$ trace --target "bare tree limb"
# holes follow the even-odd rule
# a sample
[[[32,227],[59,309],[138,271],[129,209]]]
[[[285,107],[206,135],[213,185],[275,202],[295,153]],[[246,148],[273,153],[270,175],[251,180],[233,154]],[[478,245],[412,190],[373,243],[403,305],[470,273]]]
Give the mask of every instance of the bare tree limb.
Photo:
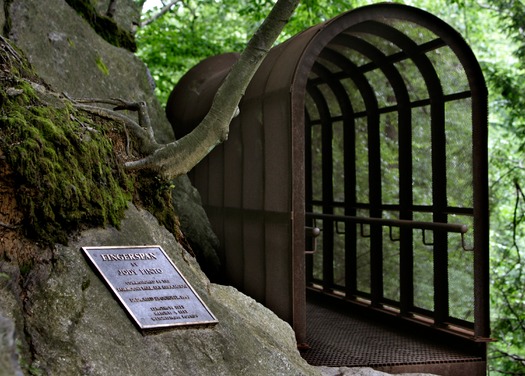
[[[180,0],[172,0],[171,2],[161,8],[161,10],[148,19],[140,23],[140,27],[143,27],[148,25],[152,23],[169,11],[170,11],[173,6],[182,1]]]
[[[147,155],[164,146],[157,143],[154,137],[153,131],[145,102],[128,102],[121,99],[105,99],[83,98],[81,99],[70,99],[75,107],[104,118],[112,120],[122,121],[128,129],[135,137],[139,142],[139,150]],[[139,123],[124,115],[117,112],[117,110],[124,110],[137,111],[139,115]],[[109,104],[116,107],[112,110],[107,108],[93,105],[93,103]]]
[[[507,357],[513,360],[521,363],[524,365],[525,365],[525,358],[515,354],[513,354],[497,349],[495,351],[505,357]]]
[[[226,140],[228,136],[230,123],[238,107],[240,101],[253,76],[277,38],[297,7],[299,0],[278,0],[267,17],[250,40],[246,48],[215,95],[210,111],[198,126],[189,134],[179,140],[166,145],[143,159],[126,163],[125,167],[129,169],[151,168],[161,171],[165,176],[170,178],[187,173],[217,145]]]

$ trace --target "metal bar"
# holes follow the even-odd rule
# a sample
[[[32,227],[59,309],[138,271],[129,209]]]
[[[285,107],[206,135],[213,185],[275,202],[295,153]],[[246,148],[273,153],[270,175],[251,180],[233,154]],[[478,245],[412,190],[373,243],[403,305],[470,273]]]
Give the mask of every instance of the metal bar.
[[[379,116],[377,112],[378,105],[375,96],[374,91],[367,79],[362,72],[359,72],[359,67],[346,57],[331,49],[326,48],[322,51],[320,56],[338,66],[347,78],[351,79],[356,86],[365,102],[365,105],[375,119],[376,128],[379,129]],[[344,203],[345,214],[355,213],[356,189],[355,142],[355,128],[351,128],[346,133],[346,124],[354,124],[355,117],[353,115],[350,120],[345,122],[345,167],[345,200],[349,200]],[[346,292],[347,296],[353,295],[357,290],[357,282],[358,278],[357,267],[357,237],[353,235],[356,232],[349,228],[345,239],[346,255],[345,267],[346,277]],[[382,298],[382,258],[380,257],[380,264],[369,271],[375,275],[370,277],[376,287],[370,289],[376,292],[376,301]],[[375,234],[375,240],[371,239],[374,244],[375,249],[374,254],[382,253],[381,234]],[[374,200],[374,205],[380,205],[380,195],[381,189],[379,185],[379,201]],[[380,170],[380,156],[377,156],[378,164]],[[349,115],[343,112],[344,117]],[[346,159],[348,151],[348,157],[353,159]],[[348,162],[353,164],[351,167]],[[347,190],[350,185],[353,186]],[[342,79],[337,77],[339,81]],[[349,146],[351,150],[347,150]]]
[[[444,214],[452,215],[473,216],[474,212],[473,208],[469,207],[454,207],[448,206]],[[434,207],[430,205],[414,205],[410,208],[412,213],[433,213]],[[381,207],[383,211],[397,212],[401,210],[401,206],[397,204],[383,204]],[[369,210],[369,204],[356,202],[354,209],[358,209]],[[339,207],[344,208],[346,203],[342,202],[338,202],[336,201],[332,203],[334,208],[338,208]],[[313,205],[322,205],[322,201],[314,200],[310,203]]]
[[[305,106],[305,177],[305,209],[307,212],[313,210],[313,196],[312,161],[312,130],[311,117],[308,111],[308,107]],[[313,257],[310,256],[305,258],[305,277],[307,285],[313,281]],[[307,222],[307,225],[312,225],[312,223]],[[314,223],[314,220],[310,221]]]
[[[445,127],[445,113],[444,98],[440,80],[431,61],[426,54],[419,54],[418,45],[408,37],[391,26],[373,21],[368,21],[361,24],[357,27],[391,41],[405,51],[420,71],[429,92],[431,120],[432,158],[433,204],[434,210],[433,215],[434,222],[443,223],[447,220],[446,210],[447,206],[446,142]],[[434,235],[434,301],[435,319],[437,326],[445,323],[449,315],[449,305],[448,296],[449,290],[447,240],[447,232],[437,231]]]
[[[373,63],[385,75],[394,91],[397,104],[387,113],[396,112],[397,125],[395,139],[398,143],[399,204],[400,208],[399,215],[401,220],[412,220],[413,191],[412,186],[413,181],[412,176],[412,115],[410,99],[406,83],[398,70],[393,63],[409,58],[403,53],[397,55],[396,59],[391,56],[386,56],[383,52],[360,38],[352,38],[352,47],[361,46],[358,50],[369,57]],[[392,233],[392,226],[389,226],[390,239],[394,241],[400,240],[399,274],[400,292],[400,305],[402,313],[407,314],[413,305],[413,253],[412,230],[405,228],[400,229],[400,238],[394,240]],[[386,114],[383,121],[388,121]]]
[[[459,44],[462,40],[456,45],[451,45],[460,60],[464,65],[469,78],[472,95],[473,154],[473,193],[475,213],[474,218],[474,262],[475,334],[479,337],[488,337],[490,333],[490,269],[489,242],[488,165],[488,109],[488,93],[483,74],[474,54],[468,46]]]
[[[312,248],[311,250],[305,250],[304,254],[314,254],[317,250],[317,245],[316,238],[320,235],[321,231],[318,227],[315,227],[305,226],[305,235],[311,240]]]
[[[447,222],[447,216],[446,212],[447,204],[447,165],[445,123],[445,105],[440,80],[430,60],[425,56],[422,60],[421,64],[425,68],[421,70],[428,87],[431,104],[430,110],[431,114],[431,136],[432,144],[431,148],[432,168],[432,201],[435,208],[432,219],[436,222]],[[450,308],[449,297],[448,248],[448,241],[446,232],[439,231],[434,233],[434,301],[435,321],[438,326],[443,325],[448,320]]]
[[[411,208],[413,203],[412,198],[412,123],[411,119],[412,115],[410,99],[405,81],[393,63],[409,58],[404,52],[393,55],[387,56],[380,50],[365,40],[348,34],[341,34],[332,43],[339,44],[349,47],[368,57],[372,62],[359,68],[360,72],[380,70],[393,88],[397,104],[383,108],[385,114],[397,112],[397,136],[399,155],[399,187],[400,219],[412,220]],[[413,251],[412,232],[408,229],[402,229],[400,239],[400,270],[399,274],[400,292],[400,305],[403,313],[408,313],[413,305]],[[443,46],[443,41],[437,40],[432,43],[428,44],[427,48],[433,49]],[[394,241],[392,234],[392,226],[389,226],[390,232],[390,239]],[[366,115],[370,113],[367,108]]]
[[[369,190],[370,212],[371,217],[381,217],[382,191],[381,160],[381,148],[380,117],[377,112],[378,104],[372,88],[370,86],[370,94],[364,97],[365,101],[365,105],[369,113],[368,120],[368,151],[369,173],[368,177],[369,181],[368,186]],[[371,236],[370,241],[371,275],[370,284],[372,301],[372,305],[380,305],[384,295],[383,260],[383,239],[382,228],[379,226],[372,225],[370,229]]]
[[[407,228],[449,232],[460,233],[466,233],[468,230],[468,226],[464,224],[443,223],[419,221],[395,219],[390,219],[369,217],[351,216],[335,215],[316,213],[306,213],[306,218],[329,219],[340,221],[344,221],[352,223],[356,223],[373,225],[390,226],[402,228]]]
[[[321,125],[322,171],[322,191],[323,213],[333,214],[333,207],[331,204],[333,201],[333,167],[332,140],[333,134],[330,119],[330,112],[326,100],[323,95],[317,87],[308,86],[308,91],[315,103],[322,121]],[[333,221],[329,220],[323,220],[323,255],[322,266],[323,274],[323,286],[324,290],[329,291],[333,288],[334,280],[334,274],[333,267],[334,259],[333,255],[334,235]]]
[[[443,96],[444,103],[455,101],[462,99],[470,98],[472,95],[471,91],[464,91],[456,93],[448,94]],[[413,101],[409,104],[410,108],[414,109],[420,107],[428,106],[431,102],[429,98]],[[400,110],[397,104],[395,105],[387,106],[378,108],[378,113],[381,114],[387,113]],[[353,114],[354,119],[361,118],[368,116],[367,111],[360,111]],[[332,122],[342,121],[342,116],[338,115],[331,118]],[[312,121],[312,125],[316,125],[320,124],[320,120],[315,120],[317,121]],[[348,78],[345,76],[334,74],[334,76],[338,76],[341,79]]]
[[[355,121],[353,117],[354,110],[347,94],[344,101],[341,105],[343,118],[344,129],[343,133],[344,141],[344,188],[345,200],[344,211],[345,215],[355,215],[356,189],[357,174],[356,167],[356,150]],[[357,291],[357,247],[356,224],[350,226],[346,226],[345,245],[345,296],[348,298],[354,297]]]
[[[371,71],[377,68],[377,61],[384,62],[392,65],[398,62],[409,59],[409,55],[404,50],[388,56],[383,59],[373,61],[361,67],[362,71]],[[423,54],[440,48],[447,45],[442,39],[435,39],[420,45],[419,44],[417,53]],[[374,28],[372,21],[366,26]],[[345,36],[345,34],[342,35]]]
[[[318,61],[314,66],[314,71],[318,77],[314,80],[320,83],[326,83],[333,92],[336,99],[341,110],[341,116],[331,116],[330,120],[332,124],[341,122],[343,124],[344,180],[344,203],[339,207],[344,208],[344,215],[355,215],[356,189],[356,168],[355,133],[354,110],[345,88],[339,78],[332,72],[324,66],[322,61]],[[345,296],[352,297],[355,295],[357,286],[357,249],[356,224],[349,226],[345,225],[345,230],[341,232],[338,228],[339,222],[336,222],[336,232],[340,234],[344,233],[345,261]],[[334,208],[339,205],[333,203]]]
[[[436,209],[433,214],[433,220],[436,222],[447,222],[447,216],[446,212],[447,204],[447,164],[445,124],[445,105],[440,81],[434,68],[426,56],[423,61],[425,69],[422,73],[425,78],[431,100],[431,136],[432,144],[431,148],[432,152],[432,202]],[[434,235],[434,301],[435,321],[438,326],[444,325],[447,321],[450,313],[449,290],[448,255],[448,244],[447,233],[442,231],[436,231]]]
[[[389,237],[392,242],[396,242],[401,240],[401,238],[399,237],[395,238],[393,235],[392,226],[389,226]]]

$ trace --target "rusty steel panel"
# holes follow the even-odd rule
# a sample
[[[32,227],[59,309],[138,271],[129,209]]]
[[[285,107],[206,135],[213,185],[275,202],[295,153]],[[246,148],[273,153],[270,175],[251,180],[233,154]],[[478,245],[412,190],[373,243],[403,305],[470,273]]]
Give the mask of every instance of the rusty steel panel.
[[[306,310],[305,224],[322,223],[323,262],[320,280],[315,281],[324,293],[331,294],[337,290],[350,302],[357,297],[370,300],[370,309],[376,311],[386,306],[400,310],[400,315],[410,321],[413,315],[423,315],[440,327],[446,327],[451,323],[473,331],[476,340],[487,340],[489,334],[487,110],[487,92],[479,65],[471,51],[460,35],[439,19],[419,9],[397,4],[377,4],[353,10],[306,30],[271,50],[250,83],[240,104],[240,115],[232,121],[228,141],[214,150],[190,173],[222,245],[221,256],[229,282],[262,303],[293,325],[298,341],[305,342],[307,329]],[[178,137],[190,131],[208,111],[214,94],[238,55],[226,54],[207,59],[188,72],[174,90],[168,103],[167,113]],[[473,218],[474,322],[456,317],[450,305],[449,242],[447,232],[455,226],[448,221],[455,216]],[[449,207],[448,194],[456,172],[448,166],[447,136],[449,115],[447,108],[451,103],[472,114],[471,139],[466,141],[465,150],[472,146],[472,160],[468,160],[473,176],[472,206]],[[415,295],[415,229],[422,229],[424,245],[433,247],[431,278],[434,297],[431,308],[418,306]],[[413,150],[415,118],[419,127],[429,126],[429,180],[430,204],[420,202],[411,189],[421,178]],[[398,166],[391,169],[399,182],[399,198],[386,198],[382,180],[385,167],[382,150],[392,140],[397,142]],[[440,60],[451,55],[462,67],[468,79],[468,87],[455,91],[456,81],[446,85]],[[399,252],[399,297],[387,296],[386,255],[394,248]],[[363,291],[357,275],[357,263],[363,244],[368,253],[369,291]],[[333,146],[338,137],[344,138],[344,177],[334,176]],[[305,168],[313,169],[311,145],[313,127],[320,127],[317,132],[324,155],[315,174]],[[335,249],[341,242],[342,234],[346,245],[344,285],[336,281],[335,263],[340,256]],[[366,177],[366,199],[357,199],[359,174]],[[321,198],[313,198],[312,176],[321,176]],[[337,184],[344,184],[344,202],[337,201],[333,191]],[[308,100],[316,107],[316,117],[305,116]],[[366,172],[359,169],[356,160],[362,156],[366,154]],[[392,227],[403,224],[396,238],[392,234]],[[432,243],[424,240],[425,231],[432,232]],[[366,144],[360,146],[361,139],[359,132],[366,132]],[[343,136],[334,136],[337,126],[344,128]],[[416,119],[420,113],[428,113],[428,119]],[[418,90],[415,94],[412,80],[418,80]],[[366,243],[359,242],[358,237],[371,237]],[[400,246],[388,248],[388,242],[398,242]],[[311,262],[308,271],[309,284],[313,268]],[[431,222],[418,220],[428,214]],[[348,92],[348,81],[352,82],[353,92]]]
[[[238,60],[239,53],[228,53],[206,59],[191,69],[187,74],[183,76],[170,94],[166,107],[166,114],[168,119],[172,125],[176,137],[180,138],[192,131],[201,121],[210,109],[213,98],[218,88],[228,73],[232,65]]]
[[[239,121],[232,126],[240,126],[242,147],[244,151],[241,174],[243,191],[241,196],[242,200],[241,206],[243,210],[243,249],[245,253],[244,260],[244,274],[243,289],[249,296],[264,296],[264,287],[266,279],[265,256],[265,243],[260,235],[264,233],[264,163],[264,149],[262,140],[264,136],[263,122],[260,116],[253,116],[259,109],[259,104],[252,102],[242,103]],[[249,124],[243,128],[242,124]]]
[[[206,184],[207,197],[206,199],[207,205],[214,207],[223,207],[226,195],[223,182],[226,177],[224,161],[224,145],[221,145],[214,150],[212,152],[205,162],[202,169],[207,172],[206,173],[207,180],[203,181],[202,184]],[[213,185],[209,183],[213,181]]]

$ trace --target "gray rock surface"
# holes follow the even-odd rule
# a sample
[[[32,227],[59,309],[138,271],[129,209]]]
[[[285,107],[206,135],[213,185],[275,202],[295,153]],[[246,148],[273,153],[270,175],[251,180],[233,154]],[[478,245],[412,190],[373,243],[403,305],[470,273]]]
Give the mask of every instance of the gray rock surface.
[[[22,371],[19,365],[16,347],[16,340],[14,324],[13,320],[3,316],[0,316],[0,375],[23,375]]]
[[[68,246],[57,246],[53,263],[36,266],[30,275],[25,306],[25,331],[32,350],[34,370],[51,375],[287,375],[319,375],[319,371],[305,363],[297,350],[293,330],[270,311],[252,299],[227,286],[210,284],[194,259],[182,249],[171,234],[160,225],[150,213],[130,207],[120,229],[93,229],[84,232]],[[190,328],[170,330],[144,336],[134,325],[108,289],[93,271],[80,251],[80,246],[119,245],[125,244],[158,244],[163,248],[218,319],[219,324],[206,328]],[[12,355],[14,320],[0,320],[0,327],[7,330],[0,343]],[[18,317],[1,302],[0,317]]]
[[[109,15],[110,4],[113,3],[113,9],[114,13],[112,17],[121,28],[132,33],[135,32],[140,22],[140,8],[128,0],[117,0],[113,2],[111,0],[98,0],[93,2],[99,14]]]
[[[131,101],[146,101],[155,127],[156,138],[160,142],[171,142],[174,137],[172,129],[164,114],[164,110],[153,95],[153,88],[148,80],[147,67],[131,52],[110,44],[97,34],[86,20],[82,17],[63,0],[22,0],[12,2],[8,9],[12,25],[8,36],[26,55],[41,77],[57,91],[66,93],[73,98],[121,98]],[[126,3],[133,3],[129,1],[120,1],[119,9],[125,8]]]

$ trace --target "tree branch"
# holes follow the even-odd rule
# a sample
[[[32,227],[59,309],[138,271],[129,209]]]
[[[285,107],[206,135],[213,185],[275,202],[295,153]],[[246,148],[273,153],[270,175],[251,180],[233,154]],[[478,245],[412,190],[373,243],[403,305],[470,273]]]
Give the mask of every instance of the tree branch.
[[[152,23],[169,11],[175,5],[180,2],[182,1],[180,0],[172,0],[171,2],[161,8],[161,10],[148,19],[140,23],[140,27],[143,27],[148,25]]]
[[[231,120],[235,114],[239,103],[253,76],[277,38],[297,7],[299,0],[278,0],[264,21],[248,43],[246,48],[217,91],[209,111],[201,123],[189,134],[179,140],[164,146],[142,160],[128,162],[124,165],[129,169],[150,168],[158,170],[170,178],[187,173],[217,145],[227,139]]]
[[[525,358],[515,354],[512,354],[498,349],[494,351],[504,356],[511,359],[514,361],[516,361],[522,363],[524,366],[525,364]]]
[[[520,329],[522,331],[525,333],[525,322],[523,318],[521,317],[520,313],[515,310],[513,305],[506,293],[507,292],[503,291],[500,287],[500,292],[504,299],[506,304],[506,307],[514,317],[515,318]],[[518,328],[513,328],[516,329]]]

